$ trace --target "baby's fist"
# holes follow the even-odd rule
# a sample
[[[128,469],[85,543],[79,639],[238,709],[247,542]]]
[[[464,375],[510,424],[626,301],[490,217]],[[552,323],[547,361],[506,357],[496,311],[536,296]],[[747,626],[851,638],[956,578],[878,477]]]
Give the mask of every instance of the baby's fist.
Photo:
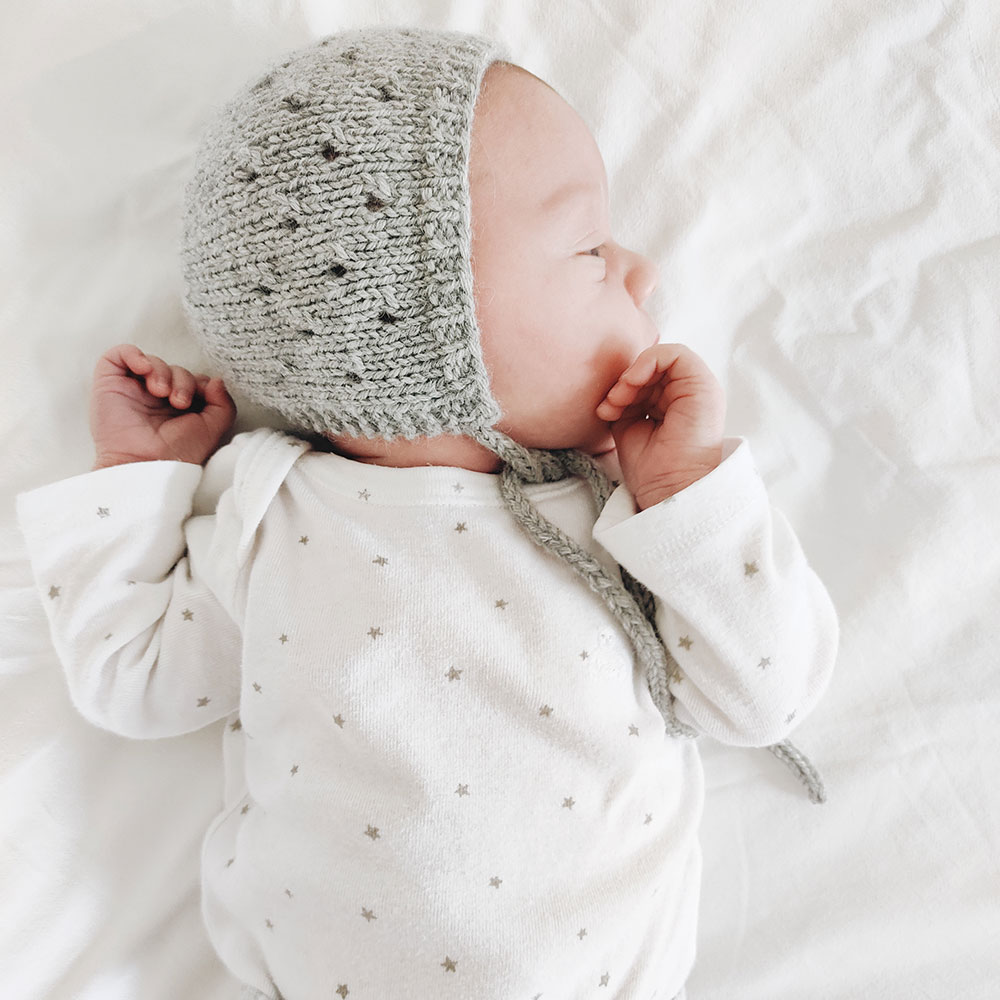
[[[685,345],[658,343],[641,352],[614,384],[599,405],[595,414],[610,423],[624,480],[641,511],[676,494],[717,467],[721,461],[726,400],[722,387],[702,358]]]
[[[216,449],[235,421],[236,408],[221,379],[192,373],[180,366],[170,365],[130,344],[120,344],[106,351],[96,364],[90,407],[90,426],[97,456],[94,468],[139,461],[172,460],[201,465]]]

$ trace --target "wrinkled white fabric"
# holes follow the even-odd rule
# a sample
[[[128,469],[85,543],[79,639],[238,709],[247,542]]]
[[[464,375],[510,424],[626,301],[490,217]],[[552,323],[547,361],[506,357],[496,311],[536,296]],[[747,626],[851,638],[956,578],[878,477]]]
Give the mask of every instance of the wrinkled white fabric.
[[[73,702],[92,724],[137,739],[184,734],[225,718],[226,795],[202,847],[203,918],[218,955],[241,981],[291,1000],[309,1000],[332,988],[388,999],[438,996],[582,996],[603,985],[613,999],[671,997],[682,988],[694,961],[701,860],[697,836],[705,784],[696,742],[668,737],[625,634],[602,602],[561,559],[529,540],[503,504],[494,475],[447,467],[389,468],[358,463],[265,428],[238,435],[202,466],[164,461],[118,466],[73,477],[17,496],[19,520]],[[655,593],[658,630],[684,672],[673,684],[680,720],[734,746],[763,746],[783,738],[814,706],[828,684],[839,639],[834,608],[782,515],[770,506],[744,438],[730,438],[720,467],[670,500],[640,512],[622,483],[597,518],[589,488],[578,478],[524,487],[537,508],[616,573],[618,561]]]

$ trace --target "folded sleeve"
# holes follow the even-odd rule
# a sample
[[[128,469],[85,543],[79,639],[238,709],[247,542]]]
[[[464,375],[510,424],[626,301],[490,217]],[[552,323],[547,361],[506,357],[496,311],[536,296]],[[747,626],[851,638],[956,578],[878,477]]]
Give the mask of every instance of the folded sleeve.
[[[226,716],[237,708],[240,684],[242,594],[240,568],[235,557],[241,527],[233,490],[234,470],[247,435],[238,435],[201,466],[178,461],[137,462],[96,470],[17,494],[17,519],[26,543],[34,583],[48,620],[52,643],[65,672],[71,700],[82,716],[98,727],[130,738],[158,738],[189,733]]]
[[[813,709],[829,685],[839,643],[839,620],[830,596],[807,561],[798,540],[784,515],[770,504],[745,438],[724,438],[722,462],[713,471],[667,500],[640,511],[624,483],[614,491],[593,527],[593,538],[625,569],[648,588],[654,597],[656,625],[662,640],[680,668],[669,683],[678,720],[728,745],[766,747],[782,741]]]

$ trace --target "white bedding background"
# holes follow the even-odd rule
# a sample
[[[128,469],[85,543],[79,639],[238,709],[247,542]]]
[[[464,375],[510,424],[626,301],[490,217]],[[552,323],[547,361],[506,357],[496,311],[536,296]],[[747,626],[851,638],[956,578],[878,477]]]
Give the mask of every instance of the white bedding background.
[[[282,53],[340,28],[390,22],[491,32],[507,42],[521,64],[550,82],[587,120],[606,158],[616,239],[659,261],[662,282],[647,306],[667,342],[686,342],[705,358],[728,392],[726,433],[747,436],[774,503],[788,517],[841,614],[839,666],[826,699],[791,737],[824,775],[829,802],[813,806],[787,768],[769,754],[701,741],[708,786],[703,828],[704,872],[698,960],[688,985],[689,1000],[994,1000],[1000,996],[1000,301],[1000,8],[990,0],[829,0],[481,2],[7,0],[0,9],[0,305],[3,504],[0,508],[0,996],[5,1000],[235,1000],[237,990],[204,938],[197,904],[200,838],[221,801],[220,724],[183,738],[133,742],[90,727],[71,708],[13,515],[15,493],[92,468],[87,409],[93,368],[104,349],[124,340],[197,371],[210,370],[182,322],[178,254],[180,198],[201,124],[236,87]],[[238,432],[269,419],[239,398]]]

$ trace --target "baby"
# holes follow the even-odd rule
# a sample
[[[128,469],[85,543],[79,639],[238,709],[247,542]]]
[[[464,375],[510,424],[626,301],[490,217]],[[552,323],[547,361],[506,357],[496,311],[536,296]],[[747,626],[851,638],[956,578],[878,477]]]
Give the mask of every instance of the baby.
[[[188,196],[184,249],[187,316],[224,378],[196,374],[125,343],[106,351],[95,371],[90,418],[97,456],[93,471],[20,494],[16,502],[36,581],[75,706],[91,723],[132,738],[166,738],[220,722],[226,773],[223,807],[202,841],[202,915],[213,946],[249,998],[648,1000],[682,997],[695,959],[704,779],[695,737],[770,750],[795,768],[817,802],[824,797],[816,773],[784,737],[816,706],[831,677],[839,639],[836,611],[783,515],[771,507],[745,438],[723,436],[725,395],[705,363],[683,344],[662,344],[643,304],[657,283],[653,262],[613,240],[603,159],[584,122],[559,95],[484,36],[409,28],[369,28],[338,34],[295,53],[231,101],[205,136]],[[284,418],[296,433],[264,427],[230,436],[237,410],[226,384]]]

